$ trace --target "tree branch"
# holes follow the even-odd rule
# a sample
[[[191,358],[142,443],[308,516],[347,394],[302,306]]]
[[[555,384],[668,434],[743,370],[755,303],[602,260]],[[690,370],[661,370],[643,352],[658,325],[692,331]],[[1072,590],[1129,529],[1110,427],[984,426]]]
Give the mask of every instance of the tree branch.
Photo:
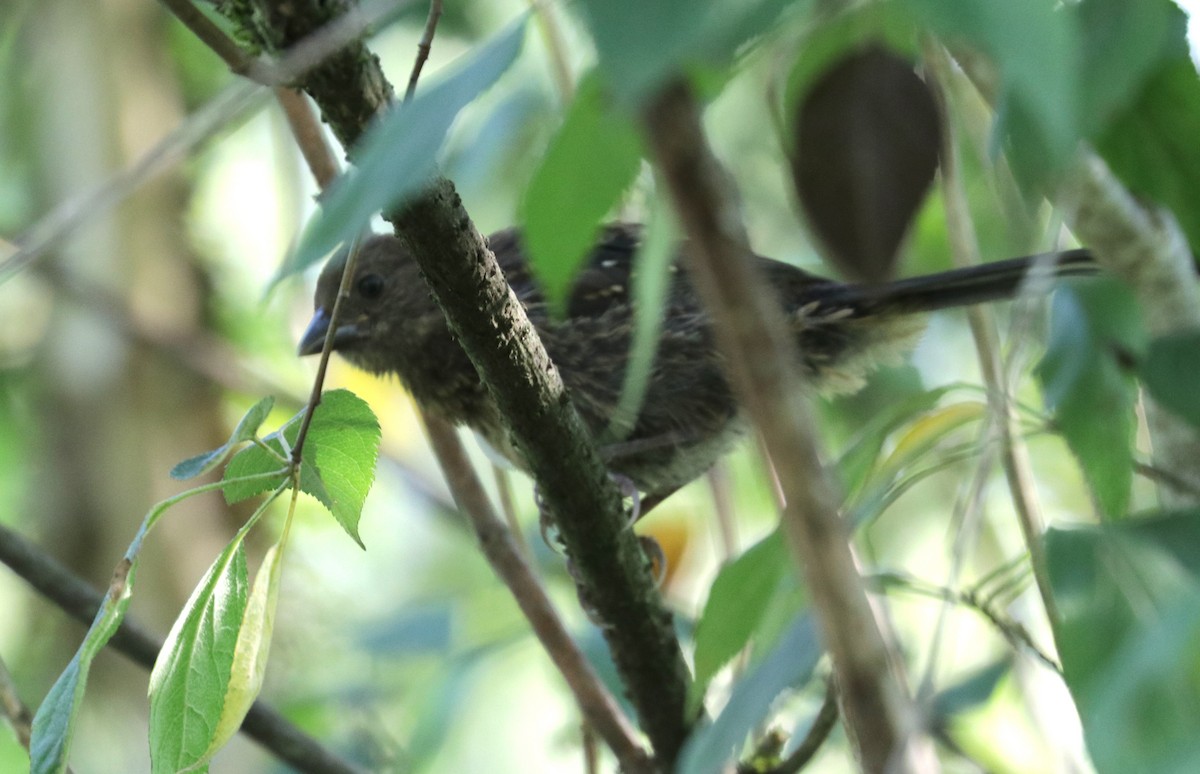
[[[507,420],[548,505],[557,518],[560,532],[580,579],[581,593],[602,620],[613,657],[662,768],[670,768],[689,730],[685,709],[688,674],[668,613],[662,606],[644,556],[624,516],[620,494],[613,485],[537,336],[449,181],[437,178],[427,192],[392,215],[397,234],[413,252],[449,322]],[[357,44],[332,61],[311,71],[302,82],[341,141],[351,151],[373,116],[390,101],[391,91],[373,56]],[[262,44],[272,52],[288,49],[351,7],[347,1],[321,2],[261,2],[267,29]]]
[[[701,126],[698,107],[688,87],[679,83],[667,87],[644,109],[643,120],[651,148],[694,249],[689,254],[689,273],[714,319],[717,342],[736,393],[763,438],[781,480],[786,499],[781,525],[794,556],[802,566],[841,691],[846,727],[865,771],[907,771],[913,768],[908,735],[915,726],[910,706],[889,670],[887,652],[850,553],[848,527],[838,516],[838,497],[819,457],[802,381],[798,375],[794,340],[788,336],[776,297],[751,265],[751,253],[740,217],[726,193],[730,183],[708,145]]]

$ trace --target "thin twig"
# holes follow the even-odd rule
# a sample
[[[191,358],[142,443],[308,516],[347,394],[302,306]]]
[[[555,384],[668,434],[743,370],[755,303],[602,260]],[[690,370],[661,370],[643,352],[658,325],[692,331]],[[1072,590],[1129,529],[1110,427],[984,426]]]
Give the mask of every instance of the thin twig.
[[[437,25],[442,13],[443,4],[442,0],[431,0],[428,15],[421,39],[418,44],[418,50],[408,82],[405,95],[405,102],[411,100],[415,92],[421,72],[430,55],[433,38],[435,34]]]
[[[823,745],[836,725],[839,715],[836,685],[831,679],[827,685],[826,694],[817,715],[800,745],[783,761],[773,769],[769,770],[766,774],[795,774],[800,771],[812,760]]]
[[[286,87],[275,87],[274,92],[277,101],[282,108],[293,136],[320,190],[325,191],[332,183],[339,173],[339,165],[325,137],[311,103],[302,92]]]
[[[70,616],[85,625],[90,625],[104,600],[104,595],[74,574],[17,532],[0,523],[0,562],[8,566],[36,591]],[[265,703],[258,701],[250,708],[240,730],[299,771],[315,774],[361,774],[362,770],[339,757],[302,732]],[[152,636],[130,618],[126,616],[106,646],[121,653],[146,670],[152,669],[162,645],[161,640]]]
[[[28,752],[32,733],[32,715],[27,707],[18,694],[15,682],[4,660],[0,656],[0,709],[8,721],[22,747]]]
[[[189,0],[160,0],[185,26],[225,62],[232,72],[264,84],[264,63],[257,61],[243,50],[237,43],[230,38]]]
[[[457,503],[470,519],[479,539],[481,550],[497,574],[510,590],[543,647],[568,685],[587,722],[606,742],[621,763],[623,771],[652,771],[649,758],[636,739],[636,732],[610,694],[602,685],[589,663],[570,636],[533,571],[522,557],[510,531],[495,513],[453,428],[435,416],[423,412],[422,418],[433,449]]]

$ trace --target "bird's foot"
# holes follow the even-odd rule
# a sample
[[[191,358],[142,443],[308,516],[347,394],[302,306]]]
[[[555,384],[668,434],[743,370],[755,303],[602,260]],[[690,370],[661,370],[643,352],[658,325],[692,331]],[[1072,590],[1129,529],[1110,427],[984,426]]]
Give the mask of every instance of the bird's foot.
[[[554,514],[550,510],[543,497],[539,486],[535,481],[534,488],[534,499],[539,515],[539,530],[544,543],[553,550],[562,552],[563,545]],[[619,473],[609,472],[608,476],[617,486],[621,494],[623,506],[626,500],[630,502],[626,509],[628,525],[634,524],[641,516],[641,497],[637,487],[631,479]]]

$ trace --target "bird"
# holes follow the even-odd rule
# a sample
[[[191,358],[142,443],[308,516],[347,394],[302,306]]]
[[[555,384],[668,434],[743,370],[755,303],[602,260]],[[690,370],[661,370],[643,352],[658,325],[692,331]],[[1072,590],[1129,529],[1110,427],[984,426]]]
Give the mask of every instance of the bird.
[[[659,336],[639,411],[627,420],[625,434],[613,438],[611,430],[624,385],[635,317],[631,282],[643,228],[630,222],[603,225],[568,293],[564,313],[555,314],[530,265],[520,229],[510,228],[490,235],[487,242],[513,291],[529,317],[612,475],[641,494],[642,504],[656,503],[703,474],[745,434],[749,426],[724,372],[711,319],[684,270],[689,243],[679,242],[670,265]],[[860,389],[871,369],[900,359],[917,341],[924,327],[923,312],[1013,298],[1033,266],[1046,266],[1054,277],[1093,274],[1097,269],[1087,249],[1075,249],[874,284],[846,283],[810,273],[792,265],[757,255],[753,259],[783,307],[808,383],[822,393],[847,393]],[[375,235],[363,241],[333,339],[333,350],[355,366],[372,373],[397,376],[420,406],[453,424],[469,426],[490,447],[518,468],[526,468],[497,408],[433,298],[411,253],[395,235]],[[297,347],[301,357],[321,352],[348,255],[343,249],[324,266],[316,286],[313,316]]]

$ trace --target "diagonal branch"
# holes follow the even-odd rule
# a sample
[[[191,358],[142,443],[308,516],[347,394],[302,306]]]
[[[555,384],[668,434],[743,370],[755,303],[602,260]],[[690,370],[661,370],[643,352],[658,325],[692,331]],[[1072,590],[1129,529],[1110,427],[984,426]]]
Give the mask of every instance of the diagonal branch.
[[[910,705],[890,671],[886,649],[849,550],[849,527],[838,517],[838,497],[820,459],[791,339],[786,334],[782,312],[762,277],[755,272],[741,219],[726,193],[728,178],[708,145],[701,126],[699,108],[688,86],[678,83],[667,87],[644,109],[643,122],[655,160],[693,247],[689,273],[714,318],[718,343],[730,381],[759,432],[778,471],[786,499],[781,523],[794,557],[801,564],[840,688],[846,728],[865,771],[915,771],[909,737],[914,725]]]
[[[662,606],[645,558],[623,512],[622,502],[539,339],[448,179],[435,179],[426,192],[391,216],[398,236],[409,246],[459,339],[508,422],[550,509],[557,515],[560,533],[580,578],[581,592],[605,624],[604,632],[627,691],[662,768],[670,768],[690,727],[685,710],[688,673],[667,611]],[[311,71],[302,83],[350,154],[372,117],[390,102],[392,92],[372,55],[360,44]],[[263,1],[259,5],[263,23],[247,29],[262,34],[262,46],[274,52],[297,44],[353,7],[347,0],[328,2]]]

